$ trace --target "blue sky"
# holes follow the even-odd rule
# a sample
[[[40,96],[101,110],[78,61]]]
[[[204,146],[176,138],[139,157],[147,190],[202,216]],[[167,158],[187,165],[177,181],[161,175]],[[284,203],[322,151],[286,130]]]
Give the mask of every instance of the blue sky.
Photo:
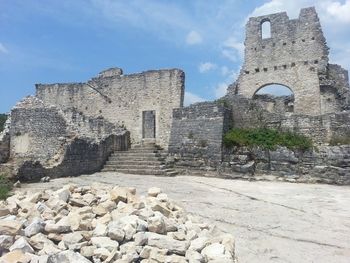
[[[338,63],[349,69],[350,65],[350,0],[321,0],[317,1],[303,0],[271,0],[263,1],[223,0],[217,1],[205,0],[22,0],[0,0],[0,112],[7,112],[23,97],[35,93],[34,83],[74,82],[86,81],[104,69],[111,67],[122,67],[125,74],[160,68],[182,68],[186,74],[186,103],[215,99],[224,95],[228,84],[234,81],[242,63],[244,46],[244,25],[248,17],[283,11],[287,11],[291,18],[296,18],[301,7],[316,6],[331,52],[331,62]]]

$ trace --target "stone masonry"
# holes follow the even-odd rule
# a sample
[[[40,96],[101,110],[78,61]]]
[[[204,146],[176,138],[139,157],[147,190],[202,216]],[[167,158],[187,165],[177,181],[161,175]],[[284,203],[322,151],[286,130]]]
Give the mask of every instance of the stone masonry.
[[[172,109],[183,106],[184,90],[184,75],[183,71],[177,69],[167,70],[149,71],[137,74],[123,75],[122,70],[117,68],[113,68],[102,72],[96,77],[85,83],[51,84],[36,84],[36,96],[46,104],[55,105],[60,108],[64,109],[69,108],[74,108],[88,116],[96,118],[101,116],[110,122],[125,127],[130,133],[132,146],[141,143],[143,139],[153,139],[148,136],[148,138],[143,138],[143,116],[145,112],[153,111],[155,115],[155,142],[163,148],[167,148],[169,142],[172,119]]]
[[[250,18],[246,26],[245,57],[243,66],[237,81],[228,89],[228,93],[241,95],[248,98],[252,98],[254,94],[266,85],[279,84],[288,87],[294,94],[294,112],[298,114],[318,115],[340,110],[347,103],[349,86],[348,81],[348,73],[338,65],[328,64],[328,49],[315,8],[302,8],[298,19],[289,20],[286,12]],[[262,26],[265,22],[270,24],[271,36],[267,38],[262,38]]]

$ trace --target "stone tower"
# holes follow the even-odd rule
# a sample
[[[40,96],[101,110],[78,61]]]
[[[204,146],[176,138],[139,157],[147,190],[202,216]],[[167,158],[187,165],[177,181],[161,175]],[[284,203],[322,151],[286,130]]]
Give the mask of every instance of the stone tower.
[[[229,87],[228,94],[237,94],[251,99],[256,92],[265,86],[272,84],[279,84],[287,87],[294,93],[294,113],[312,115],[317,115],[341,110],[347,102],[347,93],[349,88],[347,71],[336,65],[328,64],[328,50],[317,13],[314,7],[301,9],[298,19],[290,19],[285,12],[250,18],[246,26],[245,53],[244,63],[237,81]],[[270,26],[270,36],[266,37],[262,36],[262,26]]]

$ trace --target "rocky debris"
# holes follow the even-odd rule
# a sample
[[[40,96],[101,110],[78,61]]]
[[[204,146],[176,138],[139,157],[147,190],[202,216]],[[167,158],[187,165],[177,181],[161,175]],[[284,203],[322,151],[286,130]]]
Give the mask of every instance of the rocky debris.
[[[0,262],[61,263],[71,262],[80,263],[129,263],[133,262],[150,263],[180,263],[184,262],[197,263],[216,262],[229,263],[236,262],[234,241],[231,235],[221,233],[216,227],[201,222],[196,218],[188,214],[178,205],[169,199],[167,195],[158,188],[150,188],[147,196],[137,196],[135,188],[116,187],[100,184],[94,184],[90,186],[84,186],[68,185],[56,191],[50,190],[35,193],[19,192],[0,203],[0,211],[2,215],[0,219]]]

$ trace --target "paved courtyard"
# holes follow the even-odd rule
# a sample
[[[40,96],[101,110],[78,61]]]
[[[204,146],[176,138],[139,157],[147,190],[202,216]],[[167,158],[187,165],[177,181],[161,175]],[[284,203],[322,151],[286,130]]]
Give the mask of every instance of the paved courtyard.
[[[189,176],[163,177],[117,174],[119,173],[98,173],[91,175],[84,175],[79,177],[55,179],[48,183],[27,184],[22,186],[22,190],[32,189],[55,188],[68,183],[84,185],[96,182],[136,187],[139,193],[146,193],[147,189],[152,186],[160,187],[172,198],[182,203],[190,213],[200,216],[206,221],[214,222],[221,229],[234,235],[236,240],[236,250],[240,263],[269,262],[315,262],[319,263],[342,262],[350,262],[350,187],[344,186],[297,184],[281,182],[253,182]]]

